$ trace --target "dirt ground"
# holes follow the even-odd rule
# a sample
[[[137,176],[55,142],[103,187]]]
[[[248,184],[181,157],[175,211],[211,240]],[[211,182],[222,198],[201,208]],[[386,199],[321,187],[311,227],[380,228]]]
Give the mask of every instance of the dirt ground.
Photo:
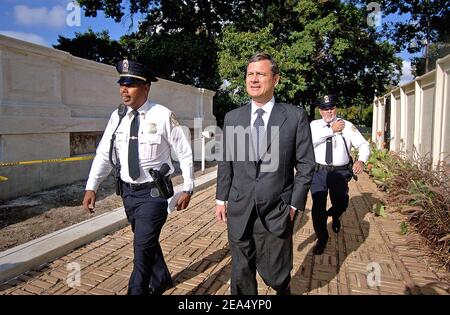
[[[96,205],[94,214],[90,214],[85,211],[82,206],[82,202],[86,180],[78,181],[70,185],[59,186],[52,189],[10,200],[0,205],[0,251],[22,244],[53,232],[72,225],[117,208],[123,206],[121,198],[115,194],[115,188],[114,179],[112,174],[100,185],[97,195]],[[172,178],[174,186],[180,184],[183,180],[178,165],[174,164],[176,170]],[[194,163],[195,178],[202,176],[200,163]],[[206,163],[206,168],[205,173],[211,172],[216,170],[216,165],[213,163]]]

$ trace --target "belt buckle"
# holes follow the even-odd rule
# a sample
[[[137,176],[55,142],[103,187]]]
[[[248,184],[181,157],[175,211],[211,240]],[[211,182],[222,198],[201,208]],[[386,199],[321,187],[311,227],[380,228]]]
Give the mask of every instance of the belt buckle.
[[[130,187],[131,190],[134,191],[140,190],[139,189],[140,184],[129,183]]]
[[[321,168],[326,171],[328,172],[333,171],[334,167],[333,165],[326,165],[320,164],[320,168]]]

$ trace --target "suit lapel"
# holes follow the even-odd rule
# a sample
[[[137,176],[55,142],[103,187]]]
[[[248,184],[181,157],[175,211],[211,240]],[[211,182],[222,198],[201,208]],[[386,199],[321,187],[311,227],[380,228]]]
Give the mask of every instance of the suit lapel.
[[[255,156],[253,139],[252,132],[250,124],[251,124],[251,114],[252,116],[251,109],[251,102],[248,102],[244,107],[244,108],[240,117],[239,116],[238,126],[242,126],[245,130],[250,130],[249,137],[249,147],[247,152],[246,150],[246,160],[249,161],[251,160],[248,155],[249,155],[251,151],[254,157]],[[255,163],[251,163],[251,164],[256,166],[256,164]]]
[[[247,103],[245,106],[245,110],[243,114],[240,118],[239,126],[240,125],[244,127],[244,129],[250,126],[251,118],[251,103]]]
[[[285,110],[283,106],[279,105],[276,105],[279,103],[275,103],[270,116],[266,130],[266,134],[264,135],[263,139],[269,139],[265,150],[261,157],[262,161],[264,157],[268,150],[269,150],[272,143],[276,137],[279,137],[279,133],[286,120]],[[272,127],[277,127],[274,133],[272,135]]]

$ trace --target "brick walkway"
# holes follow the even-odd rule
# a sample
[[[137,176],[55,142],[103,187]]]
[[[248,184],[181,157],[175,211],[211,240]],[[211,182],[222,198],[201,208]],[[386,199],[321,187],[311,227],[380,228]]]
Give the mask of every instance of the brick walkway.
[[[381,195],[366,174],[362,174],[358,182],[352,181],[350,185],[350,206],[342,218],[342,230],[336,236],[329,225],[330,237],[325,254],[316,257],[311,252],[315,241],[310,210],[310,197],[306,211],[295,227],[294,244],[294,267],[291,285],[293,294],[449,294],[449,274],[441,270],[427,258],[416,235],[403,236],[399,234],[399,222],[393,213],[388,220],[374,216],[370,211]],[[215,185],[195,195],[188,210],[170,216],[162,232],[161,241],[167,262],[176,286],[164,294],[229,294],[229,283],[231,267],[231,259],[227,241],[226,225],[216,223],[214,212],[215,204]],[[132,267],[133,254],[131,229],[128,227],[76,250],[69,254],[0,286],[0,294],[26,295],[35,294],[125,294]],[[81,286],[71,287],[67,284],[71,263],[78,263],[81,267]],[[373,287],[368,286],[368,266],[371,262],[380,268],[381,285]],[[275,294],[259,279],[259,294]]]

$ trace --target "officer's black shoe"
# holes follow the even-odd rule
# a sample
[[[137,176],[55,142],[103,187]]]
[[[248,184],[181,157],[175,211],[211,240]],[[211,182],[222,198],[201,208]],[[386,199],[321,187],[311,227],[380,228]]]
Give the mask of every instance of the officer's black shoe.
[[[322,240],[318,240],[316,243],[316,244],[313,249],[313,253],[316,255],[322,255],[325,249],[327,244],[327,240],[323,241]]]
[[[149,290],[149,295],[161,295],[167,290],[173,287],[173,282],[171,281],[158,288],[154,288],[150,287]]]
[[[335,208],[331,207],[327,210],[327,215],[328,217],[332,217],[334,214],[334,209]]]
[[[341,225],[340,219],[336,217],[333,217],[332,224],[332,228],[335,233],[338,233],[340,231]]]
[[[277,290],[276,293],[276,295],[291,295],[290,285],[287,286],[287,287],[281,290]]]

